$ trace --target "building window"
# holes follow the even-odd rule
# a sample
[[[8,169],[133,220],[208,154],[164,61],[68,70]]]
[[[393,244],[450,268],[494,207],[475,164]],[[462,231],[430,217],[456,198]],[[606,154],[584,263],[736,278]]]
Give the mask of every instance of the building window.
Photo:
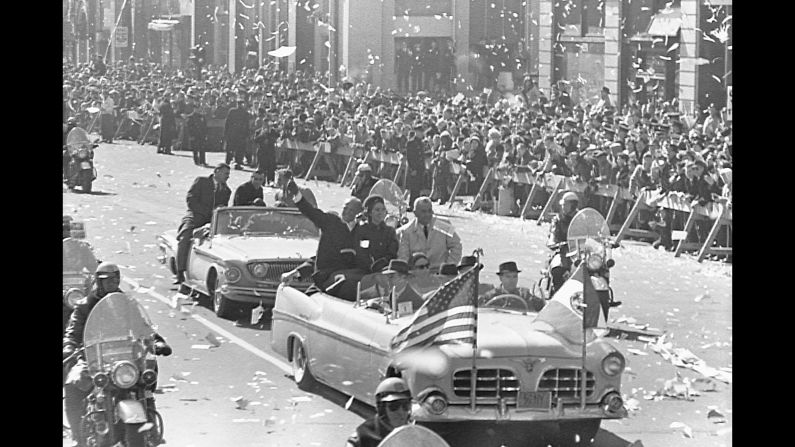
[[[558,24],[558,28],[557,32],[562,35],[582,37],[588,35],[592,36],[603,35],[605,16],[605,0],[561,0],[556,6],[555,10]]]
[[[452,15],[452,0],[395,0],[394,5],[395,5],[394,16],[417,16]]]

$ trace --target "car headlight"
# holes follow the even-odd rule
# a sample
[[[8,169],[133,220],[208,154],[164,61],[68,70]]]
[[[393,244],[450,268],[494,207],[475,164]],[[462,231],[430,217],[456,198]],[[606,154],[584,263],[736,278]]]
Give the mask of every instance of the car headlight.
[[[590,253],[587,258],[587,266],[589,270],[600,270],[604,263],[604,258],[601,254],[595,253]]]
[[[64,303],[68,308],[74,309],[77,304],[79,300],[83,299],[86,296],[83,292],[75,288],[73,288],[68,290],[64,296]]]
[[[624,356],[617,352],[613,352],[607,356],[603,359],[602,364],[603,371],[606,375],[610,376],[614,376],[619,374],[623,372],[625,365],[625,361]]]
[[[112,378],[114,383],[121,388],[131,388],[138,380],[139,372],[137,367],[132,363],[128,361],[121,361],[115,365],[112,371]]]
[[[430,413],[435,415],[439,415],[443,414],[446,410],[448,406],[448,402],[443,392],[435,391],[430,393],[424,398],[422,402],[422,406]]]
[[[266,263],[258,263],[249,265],[249,270],[254,277],[259,278],[264,278],[269,270],[269,265]]]
[[[226,280],[230,283],[234,283],[239,281],[242,275],[242,273],[238,267],[231,266],[226,269],[224,273]]]
[[[603,407],[606,412],[611,413],[620,413],[623,408],[624,404],[623,400],[619,393],[615,392],[611,392],[606,395],[603,400]]]

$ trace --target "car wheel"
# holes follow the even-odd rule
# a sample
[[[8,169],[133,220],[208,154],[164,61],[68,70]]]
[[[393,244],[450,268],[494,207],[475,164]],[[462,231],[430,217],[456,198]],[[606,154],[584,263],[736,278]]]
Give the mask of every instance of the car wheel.
[[[593,441],[599,429],[601,420],[595,420],[588,420],[573,422],[563,422],[559,424],[560,428],[556,445],[568,447],[593,446]]]
[[[300,389],[305,390],[309,390],[315,383],[314,377],[312,375],[309,368],[309,359],[305,349],[301,341],[297,339],[294,339],[292,347],[291,365],[292,367],[294,379]]]
[[[213,305],[216,315],[221,318],[230,319],[233,317],[233,312],[235,308],[233,303],[220,292],[220,280],[216,275],[215,282],[215,286],[213,290]]]

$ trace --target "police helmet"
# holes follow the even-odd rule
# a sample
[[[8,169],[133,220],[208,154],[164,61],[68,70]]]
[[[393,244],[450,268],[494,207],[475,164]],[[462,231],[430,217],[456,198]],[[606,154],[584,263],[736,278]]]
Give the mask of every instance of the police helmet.
[[[376,403],[404,400],[411,400],[411,393],[407,384],[402,378],[396,377],[391,377],[382,381],[378,386],[375,393]]]
[[[579,203],[579,198],[576,193],[569,191],[564,194],[561,199],[560,202],[562,204],[569,201],[574,201]]]
[[[66,142],[68,146],[90,145],[91,143],[85,130],[79,127],[75,127],[68,133]]]
[[[67,120],[67,125],[75,126],[77,125],[77,121],[75,117],[69,117]]]
[[[120,272],[119,267],[115,263],[107,262],[103,262],[97,267],[96,272],[96,277],[100,279],[113,277],[114,276],[120,276]]]

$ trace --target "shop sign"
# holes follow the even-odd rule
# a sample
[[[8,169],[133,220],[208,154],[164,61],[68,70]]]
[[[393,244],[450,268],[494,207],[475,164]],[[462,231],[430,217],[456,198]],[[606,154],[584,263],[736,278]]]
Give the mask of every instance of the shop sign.
[[[124,26],[118,26],[115,33],[115,46],[118,48],[128,48],[128,27]]]

